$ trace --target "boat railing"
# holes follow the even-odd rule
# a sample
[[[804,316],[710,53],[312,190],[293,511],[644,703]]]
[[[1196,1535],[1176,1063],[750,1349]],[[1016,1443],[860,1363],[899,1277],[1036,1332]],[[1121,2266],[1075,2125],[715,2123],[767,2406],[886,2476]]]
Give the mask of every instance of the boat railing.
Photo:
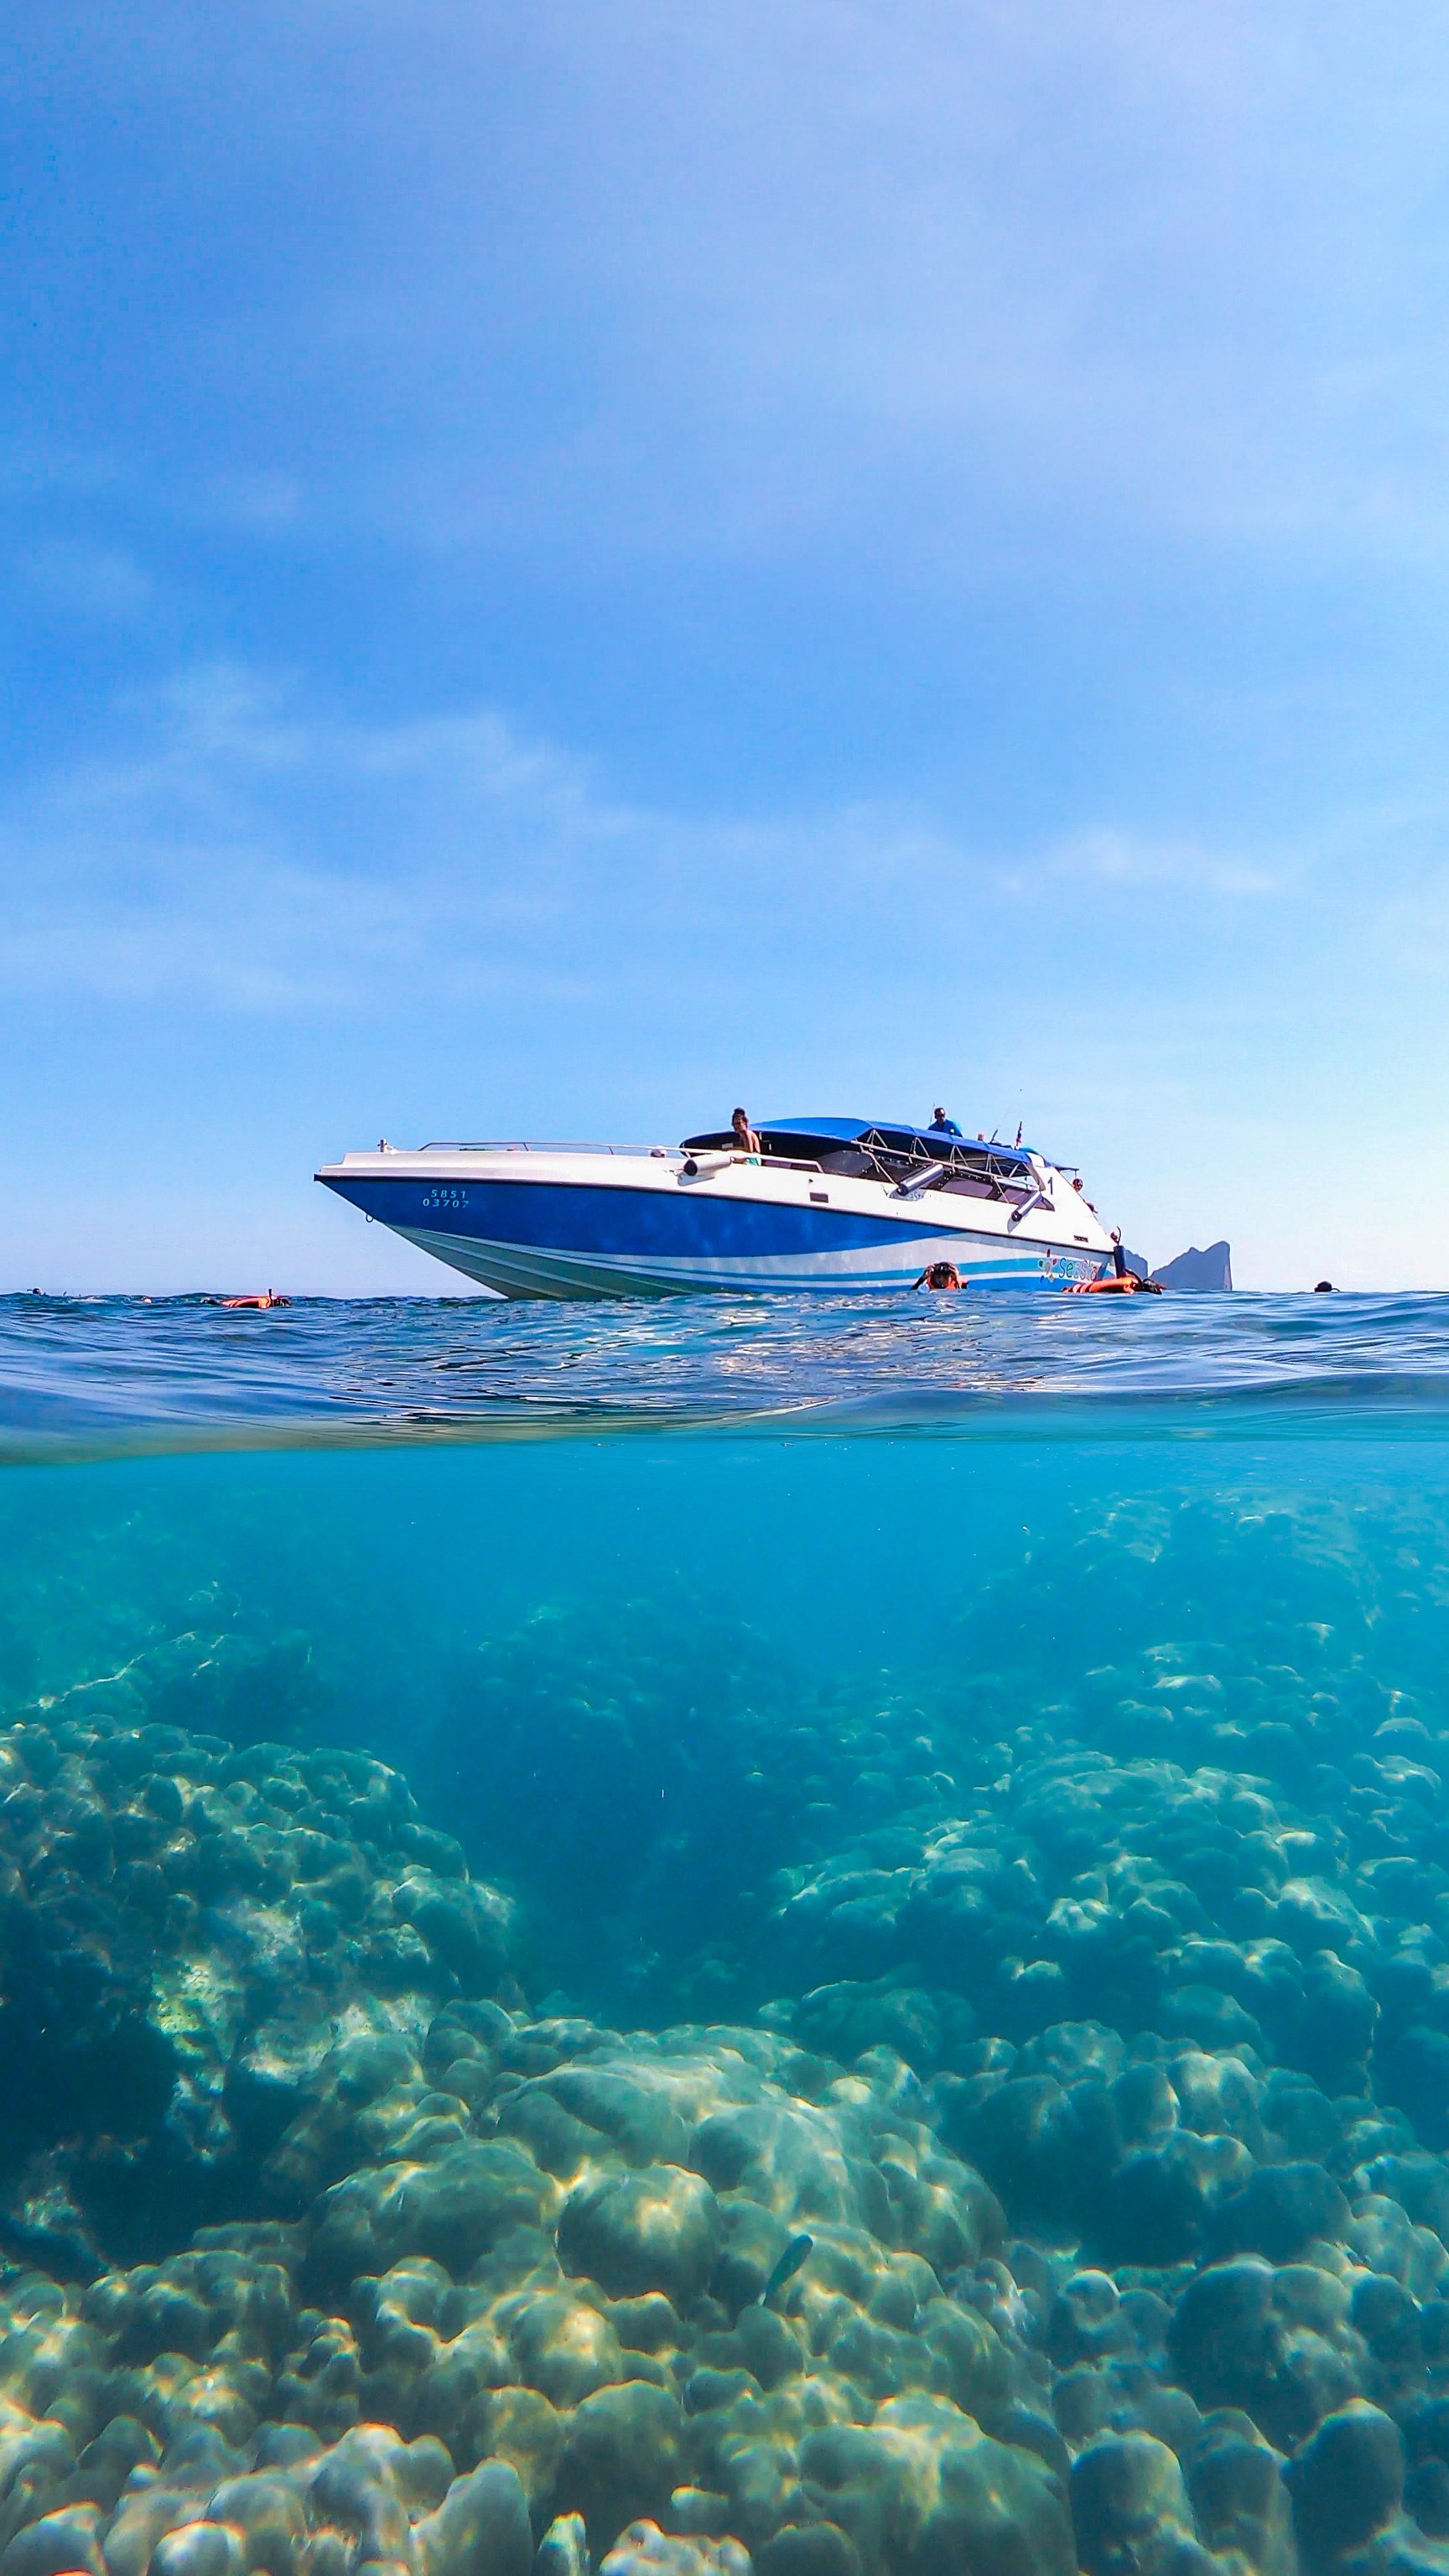
[[[998,1181],[1027,1180],[1019,1151],[1006,1146],[996,1152],[997,1140],[965,1139],[932,1149],[918,1142],[904,1148],[889,1144],[877,1131],[867,1131],[857,1145],[876,1177],[894,1184],[903,1176],[924,1179],[934,1168],[947,1177],[987,1177]],[[560,1153],[635,1159],[683,1159],[683,1148],[572,1140],[486,1139],[482,1140],[431,1140],[417,1148],[387,1148],[382,1150],[426,1153]],[[824,1169],[818,1160],[766,1153],[763,1162],[776,1168],[812,1171]],[[706,1149],[708,1161],[717,1165],[753,1159],[727,1148]],[[1071,1178],[1077,1167],[1065,1163],[1047,1166]]]
[[[823,1167],[818,1160],[767,1154],[763,1158],[725,1147],[687,1157],[681,1148],[570,1141],[496,1139],[488,1140],[433,1140],[415,1149],[385,1149],[420,1153],[561,1154],[660,1160],[719,1171],[733,1163],[761,1163],[767,1168],[819,1173]]]
[[[415,1150],[426,1153],[463,1152],[563,1153],[642,1158],[646,1159],[673,1158],[678,1149],[607,1143],[595,1141],[491,1139],[487,1140],[431,1140]]]

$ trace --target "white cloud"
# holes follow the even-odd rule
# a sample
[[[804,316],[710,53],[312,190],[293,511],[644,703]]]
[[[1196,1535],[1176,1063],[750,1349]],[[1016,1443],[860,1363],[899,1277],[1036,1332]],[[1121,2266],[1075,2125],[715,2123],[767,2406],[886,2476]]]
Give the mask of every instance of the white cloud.
[[[211,668],[129,708],[126,749],[43,777],[10,794],[0,846],[7,892],[0,932],[0,963],[13,988],[80,989],[124,1002],[155,1000],[265,1011],[356,1006],[385,990],[400,968],[428,954],[432,971],[485,985],[498,974],[489,951],[557,914],[557,895],[526,861],[578,795],[567,769],[516,746],[493,716],[394,728],[305,720],[284,689],[236,670]]]
[[[770,988],[808,959],[819,969],[893,956],[930,979],[956,958],[973,975],[982,962],[976,925],[991,918],[1018,935],[1023,907],[1049,897],[1055,919],[1083,919],[1106,890],[1125,888],[1175,905],[1263,897],[1280,881],[1255,861],[1100,828],[1013,858],[973,845],[924,812],[859,804],[785,818],[674,814],[612,797],[587,765],[486,710],[376,723],[316,711],[298,688],[233,667],[207,667],[125,706],[118,747],[10,786],[0,813],[0,963],[12,990],[84,991],[116,999],[267,1012],[391,1007],[423,977],[437,994],[564,994],[692,976],[702,990],[743,967]]]
[[[1125,888],[1180,888],[1230,900],[1286,894],[1303,869],[1282,860],[1272,863],[1244,854],[1214,851],[1190,840],[1150,839],[1103,827],[1078,832],[1055,843],[1047,853],[1047,865],[1065,879],[1080,879]]]

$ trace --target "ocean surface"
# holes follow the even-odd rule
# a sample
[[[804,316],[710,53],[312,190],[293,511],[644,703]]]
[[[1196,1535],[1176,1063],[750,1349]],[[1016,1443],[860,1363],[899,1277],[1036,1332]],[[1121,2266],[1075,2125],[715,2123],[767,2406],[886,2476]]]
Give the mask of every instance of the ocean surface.
[[[229,1425],[246,1434],[288,1424],[454,1426],[554,1420],[712,1420],[771,1411],[955,1413],[963,1399],[1162,1395],[1174,1401],[1292,1391],[1323,1399],[1428,1402],[1449,1379],[1449,1298],[1438,1296],[1178,1296],[1124,1303],[1051,1297],[729,1297],[564,1304],[483,1298],[305,1299],[262,1313],[229,1313],[209,1299],[58,1298],[35,1293],[0,1297],[0,1440],[46,1431],[74,1439],[129,1427],[163,1437],[187,1427]]]
[[[342,2576],[371,2565],[446,2576],[557,2576],[826,2576],[1251,2576],[1441,2576],[1449,2556],[1449,1298],[976,1299],[541,1306],[416,1299],[227,1314],[200,1301],[0,1299],[0,2576]]]

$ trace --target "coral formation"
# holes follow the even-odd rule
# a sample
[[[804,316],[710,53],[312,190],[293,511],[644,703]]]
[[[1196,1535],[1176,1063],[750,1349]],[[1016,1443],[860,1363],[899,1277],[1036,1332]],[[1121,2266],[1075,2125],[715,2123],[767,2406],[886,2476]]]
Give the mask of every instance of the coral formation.
[[[221,2568],[327,2557],[328,2532],[434,2575],[484,2556],[512,2568],[529,2529],[560,2558],[576,2516],[593,2551],[732,2576],[743,2551],[877,2571],[906,2549],[925,2563],[987,2544],[1056,2569],[1070,2563],[1069,2522],[1030,2368],[985,2312],[950,2295],[957,2277],[993,2279],[1002,2215],[987,2185],[936,2139],[901,2063],[848,2074],[762,2031],[681,2031],[650,2041],[457,2001],[443,2007],[416,2048],[389,2038],[342,2176],[317,2189],[304,2216],[198,2230],[185,2252],[67,2288],[24,2273],[10,2286],[0,2339],[0,2387],[8,2413],[6,2571],[57,2576],[61,2568]],[[341,2042],[297,2135],[325,2098],[357,2092],[357,2042]],[[775,2261],[806,2220],[812,2251],[771,2307],[761,2303]]]
[[[0,1735],[0,2251],[80,2272],[101,2268],[106,2254],[175,2245],[179,2229],[266,2206],[265,2173],[321,2068],[344,2039],[356,2057],[421,2031],[448,1998],[486,1996],[507,1985],[510,1910],[505,1899],[467,1874],[458,1844],[422,1822],[400,1776],[362,1753],[262,1745],[240,1748],[152,1720],[132,1677],[77,1688]]]
[[[985,2565],[1055,2575],[1217,2558],[1229,2569],[1310,2570],[1365,2547],[1416,2560],[1446,2523],[1449,2258],[1444,2168],[1397,2122],[1189,2041],[1133,2046],[1098,2024],[1056,2027],[1005,2063],[926,2086],[879,2045],[848,2070],[768,2030],[716,2028],[631,2037],[460,1999],[444,2004],[420,2036],[340,2040],[288,2134],[287,2190],[316,2185],[302,2214],[196,2230],[186,2250],[79,2284],[17,2272],[0,2300],[0,2530],[5,2576],[348,2567],[386,2556],[428,2576],[484,2565],[515,2576],[538,2546],[555,2576],[607,2555],[616,2576],[741,2576],[743,2553],[780,2575]],[[1201,2250],[1150,2265],[1094,2262],[1075,2216],[1120,2158],[1172,2149],[1209,2218]],[[804,2226],[812,2249],[770,2305],[761,2302],[779,2253]],[[993,2165],[1006,2203],[960,2151]]]
[[[913,1704],[883,1676],[866,1689],[824,1679],[767,1644],[741,1617],[698,1602],[650,1600],[577,1611],[544,1610],[479,1647],[454,1674],[450,1695],[408,1762],[419,1792],[456,1819],[474,1865],[511,1883],[527,1916],[532,1953],[570,1992],[611,2016],[682,2018],[736,2008],[758,1988],[757,1956],[770,1941],[767,1884],[775,1870],[870,1823],[883,1802],[897,1809],[931,1788]],[[632,1855],[627,1874],[615,1866],[618,1849]]]
[[[1050,1576],[1056,1618],[1077,1605],[1089,1656],[1043,1634],[1011,1587],[986,1588],[969,1671],[928,1720],[901,1695],[797,1693],[727,1635],[680,1724],[699,1634],[649,1667],[547,1623],[490,1656],[424,1758],[437,1784],[464,1725],[480,1729],[475,1788],[451,1803],[506,1895],[419,1815],[400,1776],[369,1755],[187,1733],[175,1710],[233,1703],[182,1651],[37,1708],[0,1737],[0,2254],[0,2576],[589,2576],[1214,2576],[1442,2576],[1449,2567],[1449,1843],[1432,1569],[1399,1562],[1421,1629],[1378,1569],[1218,1507],[1108,1516]],[[552,1908],[582,1975],[599,1905],[599,1986],[675,1999],[649,2032],[542,2001],[530,1930]],[[1222,1628],[1172,1643],[1152,1591],[1164,1553],[1180,1598],[1195,1565]],[[1320,1616],[1281,1617],[1266,1655],[1262,1604],[1285,1546]],[[1235,1628],[1233,1569],[1253,1565],[1255,1613]]]

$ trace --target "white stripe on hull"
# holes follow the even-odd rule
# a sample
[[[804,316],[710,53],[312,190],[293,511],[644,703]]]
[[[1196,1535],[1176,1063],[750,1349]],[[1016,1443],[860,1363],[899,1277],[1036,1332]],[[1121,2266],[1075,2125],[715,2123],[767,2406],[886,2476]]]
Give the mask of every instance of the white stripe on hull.
[[[703,1259],[656,1255],[643,1262],[638,1256],[576,1253],[399,1226],[390,1229],[464,1275],[507,1296],[570,1299],[632,1295],[665,1296],[704,1291],[834,1290],[896,1289],[912,1284],[927,1259],[954,1259],[974,1286],[1047,1286],[1099,1275],[1104,1263],[1096,1254],[1070,1254],[1037,1239],[1006,1248],[999,1237],[937,1231],[923,1248],[919,1237],[893,1262],[877,1246],[832,1253]]]

